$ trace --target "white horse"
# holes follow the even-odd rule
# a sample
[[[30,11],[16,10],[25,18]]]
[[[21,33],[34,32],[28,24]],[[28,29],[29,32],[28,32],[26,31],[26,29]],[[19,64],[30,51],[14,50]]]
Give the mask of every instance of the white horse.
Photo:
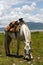
[[[31,33],[28,26],[26,26],[28,25],[23,23],[20,28],[20,31],[15,33],[7,32],[5,32],[5,46],[6,54],[10,53],[9,46],[10,43],[12,38],[14,37],[15,39],[15,36],[18,42],[18,44],[17,48],[18,46],[17,51],[17,56],[19,53],[19,42],[21,37],[25,39],[24,41],[25,45],[24,47],[25,59],[28,59],[33,58],[31,52],[30,53],[31,49],[31,45],[30,47],[31,39]]]

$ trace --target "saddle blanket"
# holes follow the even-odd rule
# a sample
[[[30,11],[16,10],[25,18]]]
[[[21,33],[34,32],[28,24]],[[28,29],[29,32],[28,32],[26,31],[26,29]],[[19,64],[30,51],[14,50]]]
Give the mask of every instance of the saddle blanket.
[[[12,22],[9,24],[5,26],[5,31],[15,32],[19,32],[20,28],[21,25],[16,23],[15,22],[14,20],[13,22]]]

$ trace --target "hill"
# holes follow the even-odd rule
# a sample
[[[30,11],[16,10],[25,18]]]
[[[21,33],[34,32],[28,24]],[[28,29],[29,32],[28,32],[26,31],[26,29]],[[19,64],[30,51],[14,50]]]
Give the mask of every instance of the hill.
[[[4,32],[4,27],[1,27],[0,30],[0,32]]]
[[[37,23],[31,22],[27,22],[28,27],[29,25],[30,30],[43,30],[43,23]],[[0,32],[3,32],[4,31],[4,27],[0,27]]]
[[[43,23],[37,23],[31,22],[27,22],[27,24],[31,30],[42,30],[43,28]]]

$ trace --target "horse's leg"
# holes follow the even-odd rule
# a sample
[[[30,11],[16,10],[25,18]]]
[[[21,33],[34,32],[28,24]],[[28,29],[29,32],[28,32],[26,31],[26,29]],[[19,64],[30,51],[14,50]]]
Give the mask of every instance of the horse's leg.
[[[11,38],[9,35],[9,32],[5,32],[5,51],[6,55],[10,55],[10,51],[9,46],[10,46]]]
[[[20,41],[20,34],[21,33],[17,32],[17,55],[19,55],[19,51]]]

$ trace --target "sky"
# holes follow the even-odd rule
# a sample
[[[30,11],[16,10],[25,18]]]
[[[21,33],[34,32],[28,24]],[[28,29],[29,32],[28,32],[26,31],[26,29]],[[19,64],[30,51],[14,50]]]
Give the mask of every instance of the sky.
[[[24,22],[39,22],[43,23],[43,0],[0,0],[0,27],[3,27],[4,26],[13,20],[19,20],[17,19],[22,18],[26,21]]]

